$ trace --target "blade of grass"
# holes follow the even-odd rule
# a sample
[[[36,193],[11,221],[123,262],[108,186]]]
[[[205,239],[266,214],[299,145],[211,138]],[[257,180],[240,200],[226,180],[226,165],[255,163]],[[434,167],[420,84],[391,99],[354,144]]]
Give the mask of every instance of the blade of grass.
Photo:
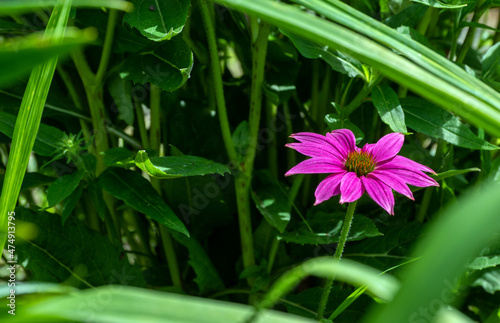
[[[8,213],[14,210],[24,176],[42,116],[44,106],[55,70],[58,58],[55,57],[34,68],[31,74],[25,91],[16,123],[2,191],[0,198],[0,250],[3,250],[7,235],[7,217]],[[71,0],[67,0],[54,8],[47,26],[45,34],[48,39],[52,39],[55,44],[63,38],[67,23],[71,7]]]

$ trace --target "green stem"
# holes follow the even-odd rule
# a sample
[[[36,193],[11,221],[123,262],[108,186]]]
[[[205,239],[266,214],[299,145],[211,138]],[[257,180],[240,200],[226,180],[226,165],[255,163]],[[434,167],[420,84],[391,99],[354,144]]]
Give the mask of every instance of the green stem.
[[[425,190],[419,210],[419,211],[416,217],[416,221],[422,223],[424,222],[430,202],[434,188],[435,187],[427,187]]]
[[[268,274],[270,274],[272,270],[279,246],[279,241],[277,237],[274,237],[272,243],[269,253],[269,258],[267,270]]]
[[[347,238],[351,225],[357,201],[353,201],[355,202],[350,203],[347,210],[341,233],[335,254],[333,259],[340,260],[342,255]],[[320,302],[317,315],[318,320],[323,318],[323,314],[325,310],[326,306],[333,282],[335,277],[332,274],[332,277],[327,278],[323,293]]]
[[[250,178],[245,176],[245,173],[241,173],[235,177],[235,186],[237,202],[238,216],[241,243],[242,255],[244,267],[246,268],[255,264],[253,245],[253,233],[251,221],[249,193],[250,182]],[[249,286],[253,284],[253,279],[248,279]]]
[[[106,32],[103,48],[100,61],[96,75],[95,79],[97,84],[101,84],[107,69],[108,65],[113,41],[115,27],[118,13],[117,10],[111,9],[109,14]]]
[[[343,112],[345,118],[346,117],[347,117],[361,105],[366,97],[371,93],[372,88],[378,84],[383,78],[382,74],[378,74],[372,79],[370,83],[364,85],[362,89],[355,97],[347,106],[346,105]]]
[[[269,168],[274,179],[278,178],[278,150],[276,137],[277,133],[273,131],[271,141],[269,144],[268,159]],[[268,129],[273,129],[272,124],[276,118],[278,107],[268,101],[266,111],[267,121],[267,125]]]
[[[149,138],[148,138],[146,129],[145,125],[144,114],[141,103],[134,100],[134,102],[139,130],[142,146],[143,149],[149,149],[150,147]]]
[[[235,163],[238,160],[236,151],[232,141],[231,133],[227,113],[224,94],[221,71],[219,61],[215,31],[207,4],[207,0],[199,0],[201,14],[204,26],[206,31],[210,58],[211,69],[212,73],[219,118],[223,139],[228,156],[231,162]]]
[[[182,289],[182,282],[178,264],[176,255],[175,250],[172,239],[170,234],[164,226],[160,224],[160,233],[162,241],[163,247],[167,261],[170,274],[173,284],[173,286],[177,288]]]
[[[468,30],[467,29],[467,34],[461,47],[456,61],[458,63],[462,63],[465,58],[468,51],[471,46],[474,39],[476,28],[475,26],[470,26]],[[471,22],[477,23],[485,11],[486,8],[483,8],[482,5],[484,2],[484,0],[478,0]],[[450,60],[454,58],[450,56]]]
[[[160,108],[161,104],[160,99],[161,101],[161,89],[155,85],[151,84],[150,93],[150,102],[151,116],[150,139],[150,145],[151,149],[156,150],[160,153],[160,145],[161,131],[160,127],[161,115],[161,110]]]
[[[161,104],[161,90],[157,87],[151,84],[150,101],[151,117],[150,140],[150,145],[151,149],[158,150],[159,156],[163,155],[160,148],[161,128],[160,130],[161,110],[160,108]],[[168,231],[163,225],[159,224],[160,230],[160,234],[170,274],[174,287],[182,289],[182,282],[174,245],[170,234]],[[160,179],[156,178],[151,178],[151,184],[157,191],[160,196],[162,195]]]

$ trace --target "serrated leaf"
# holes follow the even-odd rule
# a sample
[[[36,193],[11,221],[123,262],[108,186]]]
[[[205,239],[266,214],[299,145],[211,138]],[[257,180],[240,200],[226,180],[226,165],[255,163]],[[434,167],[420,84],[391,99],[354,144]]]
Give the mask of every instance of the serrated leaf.
[[[302,222],[295,231],[278,234],[278,238],[287,242],[291,242],[301,244],[310,244],[314,245],[325,244],[330,244],[338,242],[343,222],[345,218],[345,214],[341,212],[332,213],[318,212],[311,217],[307,219],[314,232],[310,231]],[[382,235],[370,219],[360,214],[354,214],[353,221],[346,241],[356,241],[364,239],[368,237],[376,237]]]
[[[224,289],[224,285],[219,274],[213,264],[211,260],[199,242],[193,238],[189,238],[173,231],[172,235],[175,240],[187,248],[189,253],[189,263],[195,272],[197,277],[194,279],[199,289],[201,295],[219,291]]]
[[[500,291],[500,269],[491,269],[489,270],[485,270],[484,273],[471,284],[471,286],[478,286],[482,287],[485,291],[491,294],[493,294],[499,291]]]
[[[448,9],[457,9],[462,8],[467,6],[467,4],[463,4],[455,5],[445,3],[438,0],[411,0],[411,1],[423,4],[430,7]]]
[[[325,122],[328,126],[330,130],[344,129],[348,129],[352,131],[356,139],[356,143],[359,144],[364,137],[364,133],[353,123],[349,120],[340,118],[338,114],[334,113],[330,113],[332,114],[327,114],[324,119]],[[331,104],[335,105],[335,103]]]
[[[171,209],[163,200],[149,182],[138,173],[133,171],[117,168],[108,168],[99,176],[99,181],[103,189],[115,197],[121,200],[134,209],[143,213],[167,228],[189,236],[189,233],[184,225],[174,213]]]
[[[166,91],[175,91],[185,83],[189,77],[193,64],[193,55],[190,49],[180,36],[163,43],[147,51],[131,55],[129,58],[124,61],[121,68],[120,77],[125,80],[132,80],[133,82],[142,84],[151,83]]]
[[[130,0],[134,4],[135,10],[124,15],[123,21],[129,24],[140,31],[142,35],[153,41],[158,41],[168,40],[181,32],[186,22],[188,10],[190,6],[190,0]]]
[[[50,126],[40,123],[33,150],[38,155],[51,157],[55,155],[65,135],[62,131],[54,127]],[[0,111],[0,132],[1,132],[10,138],[12,138],[14,131],[16,116],[5,112]]]
[[[252,189],[251,194],[257,208],[269,224],[277,229],[281,233],[283,233],[290,220],[291,205],[287,197],[283,192],[278,183],[269,180],[268,174],[263,172],[254,174],[261,180],[261,184],[256,189]]]
[[[16,252],[20,262],[26,263],[25,267],[31,274],[30,280],[63,283],[83,287],[96,286],[117,283],[129,285],[144,285],[142,274],[138,268],[130,266],[126,258],[122,259],[121,254],[122,250],[116,249],[110,242],[108,238],[86,227],[83,223],[69,219],[63,228],[59,216],[43,212],[36,213],[21,207],[15,209],[17,231]],[[126,272],[125,281],[117,282],[116,274],[123,276]]]
[[[291,39],[297,49],[301,54],[303,56],[310,59],[315,59],[320,58],[330,65],[331,68],[336,71],[349,76],[350,77],[359,77],[366,80],[366,77],[361,63],[352,57],[333,48],[315,43],[285,30],[280,30],[284,35]]]
[[[473,259],[469,265],[469,268],[473,270],[481,270],[500,265],[500,245],[498,242],[498,239],[496,239],[497,243],[486,247],[478,254],[476,258]]]
[[[77,188],[85,173],[84,171],[80,170],[68,175],[64,175],[60,177],[52,183],[49,186],[47,190],[47,197],[48,207],[51,207],[62,201],[66,198]]]
[[[405,121],[405,116],[399,101],[398,95],[396,93],[392,88],[385,84],[383,85],[377,86],[372,89],[372,97],[373,103],[377,110],[379,114],[382,121],[390,127],[392,131],[402,133],[407,133]]]
[[[474,149],[494,150],[499,148],[477,137],[469,128],[459,121],[459,119],[448,112],[422,99],[413,97],[400,100],[402,106],[405,114],[407,126],[417,131],[429,136],[442,139],[454,145],[465,148]]]
[[[136,165],[151,176],[165,179],[192,176],[196,176],[212,174],[217,174],[224,175],[224,173],[230,173],[230,170],[226,166],[201,157],[185,155],[181,156],[153,157],[150,159],[145,150],[140,150],[135,159]]]

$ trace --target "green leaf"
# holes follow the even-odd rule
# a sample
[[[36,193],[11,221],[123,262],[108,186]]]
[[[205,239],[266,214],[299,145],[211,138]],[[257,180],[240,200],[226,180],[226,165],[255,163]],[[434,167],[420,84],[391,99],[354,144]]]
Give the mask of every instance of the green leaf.
[[[407,126],[417,131],[429,136],[442,139],[450,143],[460,147],[474,149],[494,150],[499,148],[479,138],[466,126],[460,122],[458,118],[449,113],[422,99],[418,98],[405,98],[400,101],[405,114]]]
[[[64,200],[77,188],[85,173],[85,172],[81,170],[75,172],[71,174],[62,176],[49,185],[47,192],[47,197],[48,207],[51,207]]]
[[[61,220],[63,225],[69,217],[75,208],[79,201],[81,197],[83,190],[83,185],[79,185],[68,197],[65,201],[63,207],[61,215]]]
[[[497,79],[500,74],[500,43],[496,43],[495,45],[491,46],[483,57],[482,64],[482,77],[485,79],[489,79],[493,80]]]
[[[467,4],[459,4],[457,5],[447,4],[438,0],[411,0],[411,1],[423,4],[427,6],[436,8],[453,9],[457,9],[462,8],[467,6]]]
[[[444,179],[450,177],[455,176],[466,173],[471,172],[477,172],[482,171],[478,168],[467,168],[469,169],[454,170],[450,170],[434,175],[430,174],[429,176],[433,177],[436,181]]]
[[[341,212],[332,213],[318,212],[308,217],[308,221],[314,232],[310,232],[304,223],[301,223],[296,230],[279,234],[278,238],[286,242],[291,242],[301,244],[310,244],[314,245],[325,244],[330,244],[338,242],[343,222],[345,218],[345,214]],[[382,235],[370,219],[360,214],[354,214],[353,221],[346,241],[356,241],[371,237],[376,237]]]
[[[4,0],[0,2],[0,15],[12,15],[21,14],[27,12],[42,10],[52,6],[60,4],[60,0],[25,0],[21,1],[13,0]],[[99,8],[104,7],[114,9],[129,11],[133,8],[129,1],[117,0],[108,0],[104,1],[100,0],[73,0],[71,4],[74,7],[82,6],[85,7],[95,7]]]
[[[440,300],[440,308],[453,301],[457,298],[442,296],[445,290],[447,294],[451,296],[457,285],[456,279],[462,275],[473,257],[485,246],[491,243],[492,239],[497,238],[500,227],[498,219],[498,211],[500,207],[500,201],[498,194],[500,187],[499,183],[489,182],[462,193],[460,203],[453,204],[443,211],[440,211],[439,216],[431,223],[424,235],[425,239],[421,239],[414,249],[413,257],[421,258],[409,265],[402,276],[401,288],[394,298],[392,302],[376,307],[365,318],[365,322],[375,323],[396,322],[406,321],[420,309],[433,307],[437,300]]]
[[[135,323],[139,322],[156,323],[174,322],[179,323],[190,323],[197,322],[210,323],[233,322],[243,322],[249,319],[255,312],[255,307],[236,303],[163,292],[126,286],[115,286],[111,285],[75,292],[70,294],[24,303],[25,313],[16,313],[17,318],[27,321],[34,321],[38,322],[52,318],[63,319],[71,321],[89,321],[89,315],[92,315],[92,322],[106,322]],[[257,323],[274,322],[272,323],[313,323],[314,321],[304,318],[272,310],[265,310],[252,322]],[[96,304],[99,299],[106,299],[106,306],[102,306],[96,311],[90,305],[82,307],[82,304]],[[5,323],[9,322],[12,316],[5,317]]]
[[[99,176],[99,181],[103,189],[115,197],[121,200],[134,209],[146,215],[171,230],[176,231],[189,236],[189,233],[184,225],[174,213],[171,209],[163,200],[149,182],[138,173],[133,171],[117,168],[109,168]]]
[[[481,270],[493,267],[500,265],[500,244],[498,243],[485,247],[471,262],[468,267],[473,270]]]
[[[110,167],[114,166],[129,167],[134,165],[134,152],[131,151],[125,148],[119,147],[115,147],[101,153],[103,156],[103,160],[106,166]]]
[[[333,48],[316,43],[285,30],[280,30],[283,34],[290,38],[302,56],[311,59],[315,59],[320,58],[330,65],[333,70],[349,76],[350,77],[360,77],[366,80],[366,77],[361,63],[355,59],[348,55]]]
[[[402,133],[408,133],[405,122],[405,116],[399,101],[398,95],[396,93],[390,86],[384,84],[373,88],[372,91],[372,97],[373,103],[377,110],[379,114],[382,121],[390,127],[392,131]]]
[[[280,184],[272,180],[269,173],[260,172],[256,172],[255,176],[259,179],[260,184],[255,189],[253,184],[251,194],[257,208],[269,224],[277,229],[281,233],[283,233],[290,220],[291,205],[287,196],[283,193],[283,189],[279,186]]]
[[[224,285],[219,274],[218,273],[211,260],[199,242],[193,238],[189,238],[173,231],[172,235],[175,240],[187,248],[189,253],[189,258],[188,262],[196,273],[196,277],[194,280],[199,288],[200,294],[204,295],[208,293],[216,292],[224,289]]]
[[[135,111],[132,103],[130,82],[123,82],[119,76],[115,74],[108,83],[109,92],[113,98],[113,105],[117,108],[119,113],[118,118],[125,121],[128,125],[132,125],[134,121]]]
[[[499,291],[500,291],[500,269],[492,269],[490,270],[485,270],[483,274],[473,282],[471,286],[478,286],[482,287],[485,291],[491,294],[493,294]]]
[[[343,120],[339,115],[335,113],[330,113],[332,114],[327,114],[324,119],[325,122],[331,130],[344,129],[348,129],[352,131],[356,139],[356,143],[359,144],[364,137],[364,133],[353,123],[349,120],[344,118]],[[331,103],[334,105],[335,107],[335,103]]]
[[[413,27],[419,22],[424,15],[428,8],[429,7],[419,4],[412,4],[400,12],[395,15],[393,15],[384,20],[384,24],[390,27],[395,28],[402,26],[406,26]]]
[[[18,81],[32,70],[33,67],[42,63],[54,57],[68,53],[89,42],[96,38],[96,33],[90,30],[81,31],[74,29],[68,29],[66,35],[59,40],[57,44],[53,44],[55,37],[45,37],[41,34],[37,34],[27,37],[21,37],[8,39],[0,43],[0,60],[2,63],[2,72],[0,75],[0,89],[11,83]]]
[[[135,159],[136,165],[151,176],[165,179],[181,177],[206,175],[211,174],[217,174],[224,175],[224,173],[230,173],[230,170],[226,166],[201,157],[185,155],[181,156],[153,157],[150,159],[145,150],[140,150]]]
[[[193,64],[193,54],[181,36],[173,38],[169,41],[164,42],[148,51],[135,54],[124,61],[120,71],[120,76],[125,80],[132,80],[133,82],[142,84],[151,83],[166,91],[175,91],[185,83],[190,75]]]
[[[153,41],[161,41],[168,40],[181,32],[186,22],[188,10],[190,6],[190,0],[130,0],[134,5],[135,10],[124,15],[123,21],[129,24],[140,31],[142,35]]]
[[[250,141],[250,133],[248,121],[244,120],[239,124],[235,130],[232,135],[232,141],[238,156],[240,160],[238,161],[243,161],[245,155],[249,147]]]
[[[39,126],[39,130],[36,136],[35,142],[33,147],[33,151],[39,155],[51,157],[55,155],[66,134],[57,128],[40,123]],[[15,124],[16,120],[16,116],[5,112],[0,111],[0,132],[11,138],[13,137]]]
[[[102,221],[105,221],[107,214],[108,210],[103,197],[102,190],[101,182],[99,181],[92,181],[88,183],[87,188],[88,193],[93,206],[97,213],[99,217]]]
[[[117,283],[132,285],[144,285],[142,274],[138,268],[130,266],[127,259],[121,259],[121,250],[114,247],[110,242],[108,238],[88,228],[81,222],[68,219],[66,225],[62,227],[60,216],[44,212],[35,213],[19,206],[15,211],[17,231],[16,252],[19,258],[18,262],[26,263],[25,267],[30,273],[30,280],[38,281],[62,283],[79,287],[89,287]],[[126,281],[117,281],[116,274],[122,275],[126,274]]]
[[[21,191],[36,187],[47,185],[55,181],[57,179],[56,178],[48,176],[35,172],[31,172],[25,174],[21,188]]]

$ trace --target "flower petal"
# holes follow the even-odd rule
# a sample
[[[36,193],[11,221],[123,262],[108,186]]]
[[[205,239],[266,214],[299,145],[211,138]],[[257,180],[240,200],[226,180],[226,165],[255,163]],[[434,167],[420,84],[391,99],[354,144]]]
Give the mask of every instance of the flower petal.
[[[299,133],[293,134],[289,136],[299,141],[301,143],[295,143],[287,144],[286,146],[294,149],[303,154],[307,156],[314,157],[324,157],[330,155],[335,157],[342,161],[345,159],[342,154],[342,149],[338,147],[337,148],[338,144],[331,141],[327,139],[327,137],[319,134],[307,132],[303,132]]]
[[[413,171],[405,169],[391,169],[390,172],[394,175],[400,178],[409,184],[415,186],[419,187],[436,186],[440,185],[433,179],[424,173],[420,171]]]
[[[401,149],[403,145],[404,141],[404,135],[400,133],[390,133],[381,138],[376,144],[368,144],[364,146],[362,150],[365,151],[370,152],[373,156],[376,162],[379,163],[394,157]]]
[[[402,156],[396,156],[392,159],[377,165],[376,169],[406,169],[412,171],[423,171],[432,173],[436,174],[432,169],[426,166],[416,162],[412,160]]]
[[[382,183],[377,180],[370,178],[362,176],[361,180],[366,191],[371,198],[385,210],[391,215],[394,215],[394,197],[391,188]]]
[[[411,199],[414,200],[413,194],[409,188],[404,180],[393,174],[389,171],[385,170],[376,170],[366,176],[383,183],[399,193],[406,196]]]
[[[348,156],[349,152],[355,151],[356,147],[356,142],[355,137],[351,130],[347,129],[338,129],[326,134],[326,137],[333,145],[339,149],[339,151],[344,159]]]
[[[361,181],[358,177],[356,173],[352,172],[347,172],[342,178],[340,185],[341,196],[340,200],[340,204],[353,202],[357,200],[361,197],[364,192],[364,188]]]
[[[345,167],[338,159],[332,158],[320,158],[319,157],[305,160],[301,162],[289,170],[285,175],[286,176],[297,174],[334,173],[345,172]]]
[[[320,182],[316,189],[315,194],[316,200],[314,204],[315,205],[319,204],[329,199],[333,196],[340,194],[340,186],[341,180],[345,173],[346,172],[334,174],[327,176],[324,180]]]

